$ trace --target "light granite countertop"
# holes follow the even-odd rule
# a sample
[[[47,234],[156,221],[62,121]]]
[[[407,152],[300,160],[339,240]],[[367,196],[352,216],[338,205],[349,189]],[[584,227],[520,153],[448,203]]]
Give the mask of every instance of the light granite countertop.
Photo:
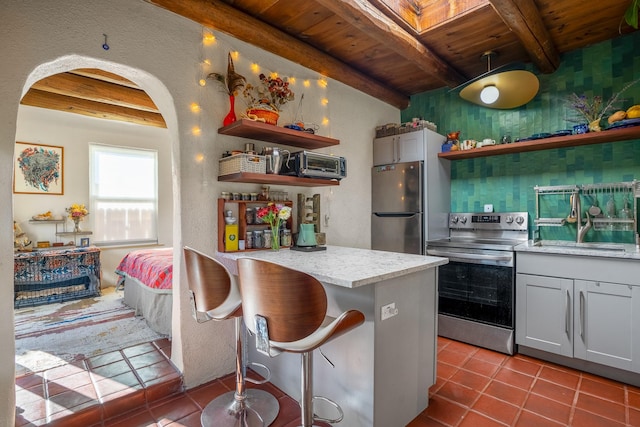
[[[640,249],[634,244],[602,243],[578,243],[570,241],[548,240],[537,241],[529,240],[528,242],[518,245],[514,248],[516,252],[528,252],[550,254],[573,255],[578,256],[601,257],[623,259],[640,259]]]
[[[265,250],[261,251],[243,252],[216,253],[216,258],[234,274],[237,274],[236,259],[243,257],[249,257],[272,262],[310,274],[323,283],[351,288],[367,285],[436,267],[449,263],[447,258],[390,252],[337,246],[327,246],[326,250],[314,252],[302,252],[285,249],[277,251]]]

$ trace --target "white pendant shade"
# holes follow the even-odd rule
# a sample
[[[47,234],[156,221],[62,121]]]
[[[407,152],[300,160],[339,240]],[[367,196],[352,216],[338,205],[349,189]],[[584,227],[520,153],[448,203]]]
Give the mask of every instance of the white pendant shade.
[[[464,87],[460,92],[460,97],[475,104],[492,108],[501,109],[509,109],[518,107],[527,103],[534,98],[539,89],[539,82],[537,78],[533,73],[522,70],[514,70],[512,71],[506,71],[488,75],[473,82]],[[493,91],[495,97],[496,91],[500,95],[492,102],[490,102],[492,98],[486,98],[486,103],[483,99],[481,94],[486,90]],[[492,85],[495,89],[491,90]]]
[[[481,101],[486,104],[493,104],[500,97],[500,93],[496,86],[493,85],[489,85],[484,87],[481,91],[480,96]]]

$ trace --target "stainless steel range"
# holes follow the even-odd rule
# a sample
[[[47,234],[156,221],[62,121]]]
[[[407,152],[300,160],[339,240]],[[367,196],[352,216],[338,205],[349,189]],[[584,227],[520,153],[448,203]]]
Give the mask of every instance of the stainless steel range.
[[[449,213],[449,238],[427,241],[427,254],[449,258],[449,263],[439,267],[438,281],[439,301],[439,318],[438,333],[442,336],[509,354],[514,354],[515,300],[515,256],[514,247],[528,240],[528,212],[511,212],[507,213]]]

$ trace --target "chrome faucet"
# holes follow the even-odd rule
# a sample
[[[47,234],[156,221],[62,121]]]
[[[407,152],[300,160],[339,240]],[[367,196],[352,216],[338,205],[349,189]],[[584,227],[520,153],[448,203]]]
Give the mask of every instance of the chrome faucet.
[[[576,227],[577,231],[576,243],[582,243],[586,234],[592,226],[591,218],[588,212],[585,212],[586,218],[586,222],[583,226],[582,221],[582,214],[580,196],[579,194],[575,193],[573,199],[574,205],[571,210],[576,212],[577,219],[577,223]]]

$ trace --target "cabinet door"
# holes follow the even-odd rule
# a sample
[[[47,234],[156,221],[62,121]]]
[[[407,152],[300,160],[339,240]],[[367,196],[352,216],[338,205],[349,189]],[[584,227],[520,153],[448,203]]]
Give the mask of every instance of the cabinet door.
[[[626,370],[640,372],[639,367],[640,362],[638,350],[639,342],[637,329],[640,328],[640,298],[637,294],[638,288],[627,285],[593,281],[575,280],[574,325],[574,356],[593,362]]]
[[[570,357],[574,356],[572,343],[573,329],[572,301],[573,297],[573,280],[551,277],[538,276],[518,273],[516,277],[516,343],[541,350]]]
[[[379,138],[374,139],[373,144],[373,165],[375,166],[388,164],[397,162],[397,151],[396,140],[399,136],[395,135],[394,136],[390,136]]]
[[[420,131],[416,131],[398,135],[396,144],[397,162],[408,162],[424,160],[424,132]]]

